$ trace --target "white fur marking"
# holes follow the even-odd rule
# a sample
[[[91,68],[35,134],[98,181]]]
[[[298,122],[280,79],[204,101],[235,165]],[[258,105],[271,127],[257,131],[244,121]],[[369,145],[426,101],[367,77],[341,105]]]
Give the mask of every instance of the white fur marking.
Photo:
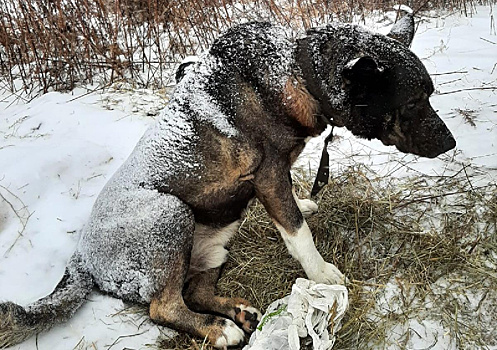
[[[394,5],[393,8],[394,9],[397,11],[404,11],[408,13],[413,14],[413,10],[408,6],[404,5]]]
[[[199,59],[199,57],[197,56],[189,56],[185,57],[181,63],[182,64],[190,63],[194,63],[198,61]]]
[[[326,263],[315,247],[312,237],[312,235],[305,220],[297,232],[290,235],[280,224],[275,224],[280,232],[290,254],[297,260],[298,260],[309,278],[310,279],[318,283],[333,284],[343,284],[345,279],[344,275],[332,264]]]
[[[313,201],[309,199],[299,199],[296,194],[294,188],[292,188],[292,193],[297,205],[301,212],[304,217],[309,217],[318,212],[318,205]]]
[[[228,252],[225,248],[226,245],[231,238],[236,232],[239,226],[239,221],[236,221],[225,227],[218,229],[196,223],[194,238],[194,242],[191,255],[190,270],[192,272],[199,272],[218,267],[226,262]]]
[[[219,337],[214,345],[217,348],[225,348],[228,346],[232,346],[240,344],[244,339],[244,333],[233,321],[226,319],[226,323],[225,327],[223,331],[223,335]]]

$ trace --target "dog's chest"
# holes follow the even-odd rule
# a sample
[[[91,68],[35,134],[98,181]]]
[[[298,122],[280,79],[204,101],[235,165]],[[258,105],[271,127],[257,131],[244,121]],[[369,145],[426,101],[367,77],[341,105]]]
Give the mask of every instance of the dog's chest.
[[[251,200],[255,195],[254,186],[249,182],[242,182],[231,187],[219,188],[211,192],[209,196],[202,196],[195,198],[194,202],[190,203],[197,223],[211,225],[209,224],[222,225],[229,224],[240,219]]]
[[[203,136],[196,150],[202,165],[194,181],[190,180],[174,181],[172,192],[189,204],[193,211],[197,222],[205,224],[227,224],[237,220],[242,216],[244,210],[255,194],[254,186],[252,182],[262,157],[260,152],[244,142],[211,134]]]

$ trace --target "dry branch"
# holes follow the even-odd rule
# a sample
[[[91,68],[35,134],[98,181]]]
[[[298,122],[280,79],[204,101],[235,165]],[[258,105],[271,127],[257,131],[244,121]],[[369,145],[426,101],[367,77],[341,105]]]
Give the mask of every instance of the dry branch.
[[[331,2],[327,0],[312,1],[308,0],[286,1],[213,0],[203,1],[194,0],[178,2],[162,0],[97,0],[93,1],[61,0],[50,1],[42,0],[5,0],[0,3],[0,79],[11,91],[34,95],[52,90],[65,91],[90,83],[108,84],[118,79],[128,79],[138,85],[146,87],[162,87],[170,81],[168,73],[184,56],[198,53],[207,47],[222,31],[235,24],[252,20],[267,20],[297,29],[301,29],[322,24],[332,20],[350,21],[357,13],[363,16],[373,10],[390,10],[398,1],[358,0],[351,2]],[[460,8],[471,0],[439,0],[435,1],[413,0],[408,4],[415,9],[448,8],[452,10]],[[464,8],[471,7],[472,1]]]

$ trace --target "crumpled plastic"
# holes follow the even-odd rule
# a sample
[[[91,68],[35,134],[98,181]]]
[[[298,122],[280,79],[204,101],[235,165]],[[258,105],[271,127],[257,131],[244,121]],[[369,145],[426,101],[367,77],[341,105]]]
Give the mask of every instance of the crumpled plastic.
[[[343,316],[348,307],[348,292],[345,286],[337,285],[318,284],[306,279],[298,278],[293,286],[291,294],[272,303],[268,308],[256,330],[243,350],[300,350],[301,344],[306,345],[312,344],[313,350],[331,350],[335,341],[335,333],[340,329]]]

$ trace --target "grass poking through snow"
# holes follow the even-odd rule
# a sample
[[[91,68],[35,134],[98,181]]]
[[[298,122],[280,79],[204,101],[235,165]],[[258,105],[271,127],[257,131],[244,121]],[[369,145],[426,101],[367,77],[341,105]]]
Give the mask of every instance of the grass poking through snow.
[[[326,260],[336,264],[352,281],[349,287],[350,307],[345,317],[334,349],[351,349],[406,348],[413,341],[430,346],[436,344],[461,349],[483,349],[497,342],[497,336],[493,330],[497,320],[497,186],[492,184],[477,188],[465,170],[453,176],[440,177],[382,178],[364,167],[357,166],[335,176],[318,196],[319,212],[308,220],[318,249]],[[230,257],[219,283],[219,292],[224,295],[245,297],[262,311],[273,301],[290,293],[292,284],[297,277],[305,277],[298,263],[290,257],[277,231],[260,203],[255,203],[248,212],[239,231],[231,243]],[[207,345],[188,336],[182,335],[174,339],[161,341],[161,349],[210,349]],[[312,183],[304,177],[297,176],[295,181],[303,198],[308,192]]]

